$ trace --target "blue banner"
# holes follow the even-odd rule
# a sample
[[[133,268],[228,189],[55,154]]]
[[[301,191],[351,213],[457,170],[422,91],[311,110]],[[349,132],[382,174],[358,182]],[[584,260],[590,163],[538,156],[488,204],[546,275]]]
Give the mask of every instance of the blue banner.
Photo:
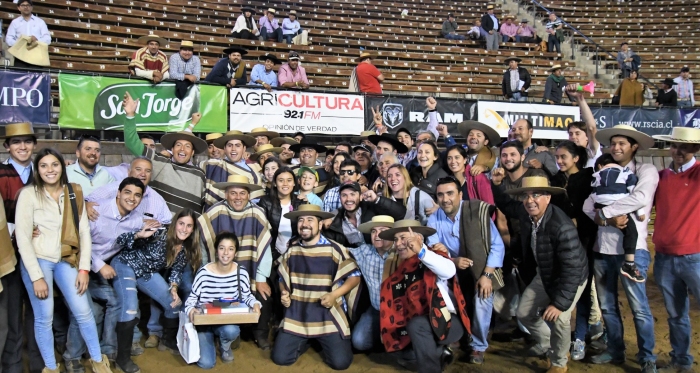
[[[682,108],[684,109],[679,109],[681,121],[683,126],[687,127],[700,128],[700,109],[688,108]]]
[[[595,107],[591,104],[591,109],[595,118],[599,129],[612,128],[613,126],[622,124],[631,126],[638,130],[651,136],[656,135],[669,135],[674,127],[683,125],[678,109],[674,108],[634,107],[604,106]]]
[[[0,72],[0,124],[4,124],[20,122],[27,122],[37,125],[49,125],[50,121],[51,98],[50,93],[50,77],[48,74],[28,72],[18,72],[5,70]]]

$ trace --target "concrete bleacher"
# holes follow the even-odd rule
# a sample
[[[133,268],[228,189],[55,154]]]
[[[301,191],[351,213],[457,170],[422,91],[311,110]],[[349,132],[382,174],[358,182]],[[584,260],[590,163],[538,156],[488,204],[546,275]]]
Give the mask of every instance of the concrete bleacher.
[[[146,1],[116,0],[76,1],[70,0],[36,0],[33,13],[45,20],[53,37],[50,49],[52,69],[116,73],[125,72],[132,53],[141,46],[136,43],[139,36],[154,32],[170,42],[160,48],[168,55],[176,53],[180,40],[194,40],[203,65],[203,78],[222,55],[222,50],[231,45],[243,46],[250,51],[244,62],[251,68],[261,54],[274,53],[284,61],[290,50],[299,51],[313,87],[321,89],[346,90],[355,59],[363,48],[376,54],[375,63],[387,78],[383,84],[384,92],[407,94],[419,93],[472,98],[501,98],[500,84],[505,66],[502,61],[509,56],[519,56],[534,77],[530,97],[541,97],[549,66],[560,64],[569,68],[564,72],[569,82],[587,83],[591,78],[571,61],[557,61],[558,53],[535,51],[536,45],[524,43],[502,43],[500,51],[486,51],[476,41],[450,41],[438,36],[442,22],[448,12],[454,13],[465,32],[469,24],[483,14],[487,1],[478,1],[462,5],[444,0],[418,0],[365,2],[358,0],[333,0],[304,2],[296,4],[256,1],[235,1],[224,3],[212,0],[197,1],[181,0],[150,0]],[[233,39],[229,34],[242,6],[248,5],[261,11],[270,7],[277,9],[282,18],[291,7],[297,10],[302,28],[309,30],[309,46],[293,45],[268,41]],[[18,15],[16,4],[4,0],[0,5],[0,16],[6,26]],[[609,92],[599,90],[592,99],[609,99]],[[409,9],[409,15],[402,18],[399,13],[404,9]],[[495,14],[503,15],[499,8]]]

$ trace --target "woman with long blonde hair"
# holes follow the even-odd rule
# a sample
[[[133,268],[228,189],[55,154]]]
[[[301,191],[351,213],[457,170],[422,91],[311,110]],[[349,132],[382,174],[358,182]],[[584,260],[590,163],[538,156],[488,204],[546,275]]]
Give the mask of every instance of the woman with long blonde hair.
[[[429,216],[437,210],[438,206],[428,194],[413,185],[407,169],[402,164],[396,164],[389,166],[386,172],[386,180],[383,193],[385,197],[401,203],[406,207],[406,212],[405,219],[416,220],[420,221],[422,225],[426,224]]]

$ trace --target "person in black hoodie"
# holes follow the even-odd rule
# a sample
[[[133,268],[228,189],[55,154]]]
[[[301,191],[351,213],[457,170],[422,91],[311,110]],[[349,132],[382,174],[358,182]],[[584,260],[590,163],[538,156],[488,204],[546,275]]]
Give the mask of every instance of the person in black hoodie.
[[[247,83],[247,72],[245,64],[242,60],[242,56],[247,55],[247,50],[236,46],[225,49],[223,52],[226,56],[218,61],[207,76],[205,80],[208,82],[221,84],[231,88],[238,86],[245,86]]]
[[[587,282],[588,268],[586,252],[579,240],[575,225],[564,211],[550,203],[553,194],[563,194],[564,188],[551,187],[547,178],[538,176],[523,178],[522,187],[505,191],[501,184],[506,173],[501,169],[495,169],[492,175],[492,188],[496,205],[508,218],[519,218],[521,227],[521,251],[514,254],[520,257],[518,268],[523,281],[527,286],[522,295],[517,312],[518,319],[529,332],[537,343],[527,352],[531,356],[544,356],[552,347],[553,353],[549,356],[552,365],[548,373],[566,373],[571,335],[570,318],[574,307],[583,292]],[[516,196],[521,202],[509,197],[508,194]],[[544,321],[553,323],[551,330]]]
[[[441,167],[442,163],[440,160],[440,153],[436,144],[431,141],[427,141],[418,145],[416,159],[418,163],[419,167],[415,167],[410,170],[410,175],[413,185],[427,193],[436,201],[436,188],[438,179],[449,176],[445,170]]]
[[[515,57],[509,57],[504,62],[510,67],[504,74],[502,82],[502,93],[505,98],[512,101],[527,101],[528,94],[527,91],[531,84],[531,77],[527,69],[518,66],[522,59]]]

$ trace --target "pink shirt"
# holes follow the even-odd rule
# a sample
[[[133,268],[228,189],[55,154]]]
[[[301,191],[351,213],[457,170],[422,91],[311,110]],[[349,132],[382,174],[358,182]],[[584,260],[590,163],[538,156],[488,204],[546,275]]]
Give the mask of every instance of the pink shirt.
[[[517,32],[518,26],[512,22],[509,26],[507,23],[505,23],[501,25],[500,30],[499,30],[502,35],[506,35],[508,36],[515,37]]]
[[[290,68],[289,64],[283,64],[278,70],[278,77],[279,85],[289,82],[298,82],[306,84],[309,84],[307,76],[305,70],[302,66],[298,66],[295,72]]]

